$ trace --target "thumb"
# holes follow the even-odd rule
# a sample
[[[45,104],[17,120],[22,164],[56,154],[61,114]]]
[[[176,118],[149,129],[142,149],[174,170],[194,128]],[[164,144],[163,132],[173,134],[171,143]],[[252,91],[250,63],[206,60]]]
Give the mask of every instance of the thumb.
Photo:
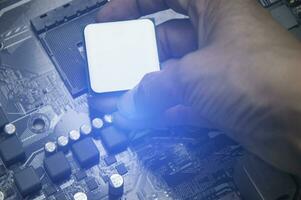
[[[118,104],[118,109],[120,113],[129,119],[147,119],[157,115],[174,106],[181,103],[182,95],[182,89],[180,85],[177,81],[177,72],[176,68],[178,64],[178,60],[171,60],[173,61],[168,61],[162,64],[162,70],[157,72],[153,72],[145,75],[139,84],[133,89],[124,94],[120,100]]]

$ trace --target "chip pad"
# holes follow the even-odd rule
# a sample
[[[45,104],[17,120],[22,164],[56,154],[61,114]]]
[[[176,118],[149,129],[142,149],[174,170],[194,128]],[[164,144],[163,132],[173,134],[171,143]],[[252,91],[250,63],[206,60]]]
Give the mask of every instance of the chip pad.
[[[132,88],[138,84],[145,74],[151,72],[160,70],[160,68],[155,33],[154,23],[148,19],[141,19],[139,20],[134,20],[118,22],[113,22],[97,24],[91,24],[86,27],[84,31],[89,74],[90,82],[90,86],[93,92],[98,93],[114,92],[127,90]]]

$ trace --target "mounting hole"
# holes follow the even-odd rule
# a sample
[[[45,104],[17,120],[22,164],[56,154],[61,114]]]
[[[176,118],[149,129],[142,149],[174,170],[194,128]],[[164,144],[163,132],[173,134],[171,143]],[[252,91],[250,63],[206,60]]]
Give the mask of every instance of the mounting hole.
[[[32,126],[33,129],[38,130],[36,131],[43,130],[45,128],[45,124],[46,125],[44,120],[40,118],[38,118],[34,120]]]
[[[42,133],[46,132],[49,128],[49,121],[47,117],[48,116],[46,116],[42,114],[37,114],[39,115],[35,115],[32,117],[31,118],[29,122],[29,129],[34,133]]]

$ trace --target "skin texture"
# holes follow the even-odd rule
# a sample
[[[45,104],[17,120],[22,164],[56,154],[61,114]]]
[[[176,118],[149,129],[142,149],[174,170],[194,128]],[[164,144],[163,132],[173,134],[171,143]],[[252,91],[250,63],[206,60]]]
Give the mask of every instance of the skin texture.
[[[258,5],[257,1],[253,0],[112,0],[99,12],[98,21],[103,22],[139,18],[140,16],[171,8],[178,12],[190,16],[189,20],[175,20],[169,21],[157,27],[158,46],[162,63],[162,71],[147,74],[137,87],[123,95],[117,104],[118,110],[114,115],[115,123],[125,128],[136,129],[147,127],[162,127],[180,125],[194,125],[219,128],[250,151],[269,163],[283,170],[301,176],[301,83],[300,79],[301,69],[301,43],[274,21],[268,13]],[[100,109],[101,99],[96,97],[92,101]]]

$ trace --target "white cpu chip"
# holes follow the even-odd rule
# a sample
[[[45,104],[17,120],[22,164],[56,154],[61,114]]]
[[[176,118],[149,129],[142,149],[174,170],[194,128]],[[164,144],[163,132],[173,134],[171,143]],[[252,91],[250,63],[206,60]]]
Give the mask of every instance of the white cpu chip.
[[[95,24],[91,24],[86,27],[84,31],[87,56],[90,85],[93,92],[98,93],[102,93],[128,90],[137,85],[146,73],[160,70],[160,66],[159,61],[155,33],[155,28],[153,22],[147,19],[140,19],[138,20],[134,20],[118,22],[114,22]]]

